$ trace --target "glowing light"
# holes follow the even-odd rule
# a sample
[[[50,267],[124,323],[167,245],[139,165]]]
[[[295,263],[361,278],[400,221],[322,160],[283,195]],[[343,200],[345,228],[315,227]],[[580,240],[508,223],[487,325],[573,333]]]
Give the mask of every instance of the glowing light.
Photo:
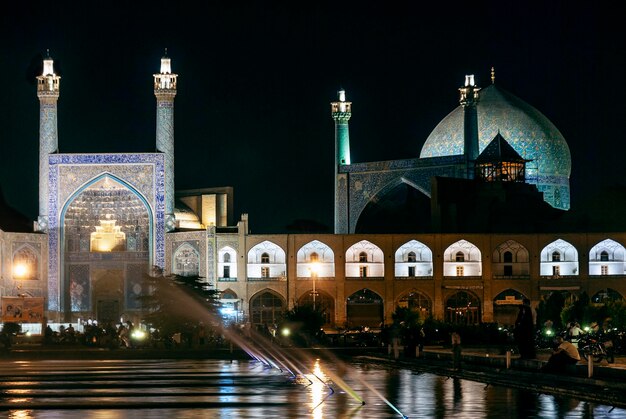
[[[286,328],[283,328],[281,332],[281,334],[285,337],[291,336],[290,335],[290,329]]]
[[[132,333],[131,337],[135,339],[142,340],[146,337],[146,332],[143,332],[145,331],[139,329],[135,329]]]
[[[54,76],[55,75],[53,65],[53,60],[51,59],[44,59],[43,62],[43,71],[42,76],[46,76],[50,75]]]
[[[23,264],[16,264],[14,268],[14,277],[19,278],[26,278],[28,274],[28,269],[27,265]]]

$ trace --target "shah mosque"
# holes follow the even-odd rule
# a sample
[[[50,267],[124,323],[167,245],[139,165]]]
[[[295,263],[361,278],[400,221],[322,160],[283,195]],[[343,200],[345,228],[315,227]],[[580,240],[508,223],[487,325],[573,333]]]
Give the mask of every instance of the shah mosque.
[[[47,57],[37,81],[37,94],[40,104],[39,215],[32,228],[7,228],[0,210],[0,292],[4,322],[16,303],[25,311],[37,301],[43,301],[43,315],[50,323],[73,322],[89,318],[113,322],[123,317],[138,322],[143,312],[136,297],[146,292],[141,279],[151,266],[158,266],[168,274],[198,275],[220,291],[221,300],[233,320],[255,324],[276,323],[284,312],[297,304],[311,303],[325,309],[327,327],[377,326],[389,321],[397,305],[443,320],[462,323],[495,322],[512,324],[522,298],[528,297],[534,305],[553,291],[575,296],[585,291],[596,303],[626,295],[626,232],[598,233],[558,233],[543,231],[445,231],[437,228],[420,232],[368,232],[362,220],[401,186],[417,194],[433,214],[439,210],[441,224],[458,211],[455,190],[486,186],[491,191],[523,190],[554,214],[569,210],[571,157],[568,146],[558,129],[538,110],[496,84],[493,69],[490,85],[481,89],[470,75],[459,89],[460,105],[441,120],[426,140],[418,158],[362,163],[351,162],[349,126],[353,106],[342,89],[330,106],[335,128],[334,234],[249,234],[248,214],[232,223],[232,188],[175,191],[174,172],[174,108],[178,79],[167,56],[161,59],[160,72],[153,75],[156,101],[156,153],[58,154],[57,103],[62,89],[51,58]],[[23,324],[42,322],[42,317],[22,318]]]

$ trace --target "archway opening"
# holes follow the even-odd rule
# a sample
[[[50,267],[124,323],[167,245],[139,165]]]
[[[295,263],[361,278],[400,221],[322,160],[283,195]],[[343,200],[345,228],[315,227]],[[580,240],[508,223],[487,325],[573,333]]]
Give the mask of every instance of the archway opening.
[[[363,289],[354,293],[347,298],[347,325],[349,328],[372,327],[381,327],[384,319],[383,310],[383,300],[378,294],[368,289]]]

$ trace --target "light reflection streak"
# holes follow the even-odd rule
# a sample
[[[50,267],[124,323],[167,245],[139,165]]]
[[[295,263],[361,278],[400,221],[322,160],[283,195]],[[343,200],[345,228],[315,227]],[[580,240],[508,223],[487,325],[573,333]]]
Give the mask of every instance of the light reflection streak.
[[[33,415],[33,411],[31,410],[12,410],[14,411],[9,411],[8,414],[7,418],[10,419],[30,419],[34,417]]]

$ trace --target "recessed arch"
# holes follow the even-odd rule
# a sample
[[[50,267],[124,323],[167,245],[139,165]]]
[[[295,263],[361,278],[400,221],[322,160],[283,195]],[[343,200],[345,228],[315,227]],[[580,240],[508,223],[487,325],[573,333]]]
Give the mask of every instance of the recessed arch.
[[[12,259],[12,264],[11,275],[13,279],[24,280],[31,280],[40,278],[40,258],[38,250],[28,243],[23,243],[13,252]]]
[[[482,276],[482,270],[481,252],[474,244],[466,240],[462,239],[450,245],[444,252],[444,276],[452,277],[465,276]]]
[[[347,323],[349,328],[368,327],[380,327],[383,322],[384,305],[383,300],[377,293],[367,288],[363,288],[349,296],[346,301],[347,315]]]
[[[182,276],[199,276],[200,272],[200,254],[197,248],[190,243],[184,242],[175,249],[172,255],[172,273]]]
[[[229,246],[222,246],[218,251],[218,276],[219,280],[224,281],[233,281],[237,280],[237,251],[233,247]]]
[[[285,299],[275,291],[270,289],[264,289],[253,295],[250,299],[250,320],[253,325],[260,326],[278,324],[283,318],[286,307]]]
[[[606,239],[591,247],[589,254],[589,275],[624,275],[626,271],[625,260],[626,250],[622,244],[611,239]]]
[[[280,246],[270,241],[266,240],[252,247],[248,252],[248,260],[247,269],[249,278],[282,278],[286,277],[286,257],[285,252]]]
[[[395,277],[432,277],[433,273],[432,250],[424,244],[416,240],[410,240],[398,248],[395,253]]]
[[[109,172],[103,172],[83,184],[68,196],[61,208],[57,224],[61,227],[58,231],[60,256],[59,273],[59,298],[60,308],[63,312],[82,311],[91,305],[91,299],[99,301],[101,296],[91,293],[93,279],[102,268],[114,273],[124,287],[125,305],[124,310],[137,310],[135,302],[131,297],[135,279],[130,277],[127,269],[119,267],[132,266],[133,273],[138,266],[140,270],[152,265],[154,258],[154,213],[146,197],[131,184]],[[105,254],[97,264],[80,264],[76,262],[95,252]]]
[[[322,277],[335,277],[334,252],[326,243],[316,240],[307,243],[298,249],[296,258],[297,260],[297,276],[303,278],[309,278],[313,276]]]
[[[355,233],[413,233],[429,231],[431,227],[430,214],[430,194],[414,182],[404,177],[399,177],[391,181],[374,193],[368,201],[363,203],[363,208],[359,211],[354,228]]]
[[[472,325],[480,323],[481,319],[481,305],[480,300],[474,293],[467,291],[458,291],[447,297],[445,305],[445,318],[448,323],[459,324]]]
[[[562,239],[557,239],[544,247],[541,252],[540,259],[540,275],[557,277],[566,276],[577,276],[579,268],[578,261],[578,251],[572,244]]]
[[[349,247],[346,251],[345,258],[346,277],[384,277],[384,255],[381,249],[376,245],[366,240],[362,240]]]
[[[331,325],[334,323],[335,315],[335,299],[325,291],[316,289],[315,291],[311,288],[300,295],[297,301],[299,305],[303,305],[314,306],[317,311],[321,312],[324,318],[324,325]]]
[[[500,325],[511,326],[515,324],[519,310],[520,305],[522,305],[523,301],[527,296],[515,289],[510,288],[502,291],[494,297],[493,302],[494,321]]]
[[[508,278],[512,277],[526,279],[530,277],[529,251],[523,245],[514,240],[508,240],[495,247],[492,256],[492,271],[494,278]]]
[[[407,308],[418,313],[421,320],[424,320],[432,315],[432,299],[422,292],[416,289],[412,289],[401,294],[397,300],[396,305],[403,308]]]

